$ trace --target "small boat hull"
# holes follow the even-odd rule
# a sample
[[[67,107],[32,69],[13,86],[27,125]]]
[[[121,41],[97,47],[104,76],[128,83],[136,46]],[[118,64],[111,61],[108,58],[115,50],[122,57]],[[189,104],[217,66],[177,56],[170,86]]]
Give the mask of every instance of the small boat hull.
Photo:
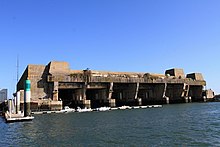
[[[77,112],[89,112],[94,111],[90,108],[85,108],[81,109],[83,108],[78,107],[76,111]]]
[[[32,116],[28,116],[26,117],[17,117],[9,118],[5,118],[5,119],[7,123],[17,122],[30,121],[31,121],[35,118]]]
[[[27,121],[31,121],[35,118],[32,116],[28,116],[24,117],[23,114],[11,114],[7,111],[5,114],[5,119],[6,123],[17,122]]]
[[[96,111],[108,111],[112,108],[108,107],[99,107],[101,108],[97,108]]]

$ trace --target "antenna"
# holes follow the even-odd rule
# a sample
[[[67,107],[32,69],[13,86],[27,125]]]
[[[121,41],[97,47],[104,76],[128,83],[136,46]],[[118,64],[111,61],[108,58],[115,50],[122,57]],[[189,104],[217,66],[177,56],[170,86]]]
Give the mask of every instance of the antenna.
[[[17,70],[17,81],[18,83],[19,75],[19,55],[17,55],[17,66],[16,64]]]

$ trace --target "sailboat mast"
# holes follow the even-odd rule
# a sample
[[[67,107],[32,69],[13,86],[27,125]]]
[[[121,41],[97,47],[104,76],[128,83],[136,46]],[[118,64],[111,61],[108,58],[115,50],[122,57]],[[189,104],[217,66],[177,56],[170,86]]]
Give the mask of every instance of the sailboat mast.
[[[17,79],[16,79],[18,83],[19,75],[19,55],[17,55],[17,66],[16,64],[17,70]]]
[[[16,85],[16,89],[15,94],[16,94],[15,99],[15,109],[17,114],[20,110],[20,92],[18,92],[17,83],[18,85],[19,75],[19,55],[17,55],[17,66],[16,64],[17,72],[17,76],[16,83],[17,81]]]

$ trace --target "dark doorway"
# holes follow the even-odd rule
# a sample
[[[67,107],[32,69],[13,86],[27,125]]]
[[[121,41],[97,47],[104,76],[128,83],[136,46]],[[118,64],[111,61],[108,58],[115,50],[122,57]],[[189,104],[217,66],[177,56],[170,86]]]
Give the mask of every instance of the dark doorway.
[[[59,89],[59,100],[60,98],[63,102],[63,107],[66,106],[70,106],[68,107],[74,108],[75,106],[74,96],[75,94],[74,89]]]
[[[90,100],[91,102],[91,108],[97,108],[101,107],[106,106],[104,99],[105,99],[104,95],[101,94],[101,90],[104,90],[102,89],[87,89],[86,94],[87,100]]]

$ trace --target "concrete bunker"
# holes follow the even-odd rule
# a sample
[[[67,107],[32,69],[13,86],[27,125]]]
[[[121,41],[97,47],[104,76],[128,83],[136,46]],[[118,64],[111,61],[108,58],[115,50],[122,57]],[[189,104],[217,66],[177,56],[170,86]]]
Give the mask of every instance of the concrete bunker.
[[[105,106],[109,106],[113,107],[117,106],[128,105],[132,106],[139,105],[158,104],[171,103],[190,102],[190,100],[195,101],[203,101],[202,93],[206,82],[203,78],[201,73],[192,73],[185,76],[183,69],[170,69],[165,72],[165,74],[140,73],[130,72],[118,72],[98,71],[86,69],[87,70],[71,70],[67,62],[52,61],[47,65],[28,65],[22,76],[17,84],[17,92],[21,91],[21,96],[24,88],[24,82],[27,78],[31,80],[31,95],[32,93],[31,102],[31,109],[41,108],[41,106],[49,106],[47,107],[43,107],[51,110],[58,110],[67,105],[76,108],[77,106],[84,107],[91,107],[93,108]],[[21,105],[22,107],[22,100]]]

